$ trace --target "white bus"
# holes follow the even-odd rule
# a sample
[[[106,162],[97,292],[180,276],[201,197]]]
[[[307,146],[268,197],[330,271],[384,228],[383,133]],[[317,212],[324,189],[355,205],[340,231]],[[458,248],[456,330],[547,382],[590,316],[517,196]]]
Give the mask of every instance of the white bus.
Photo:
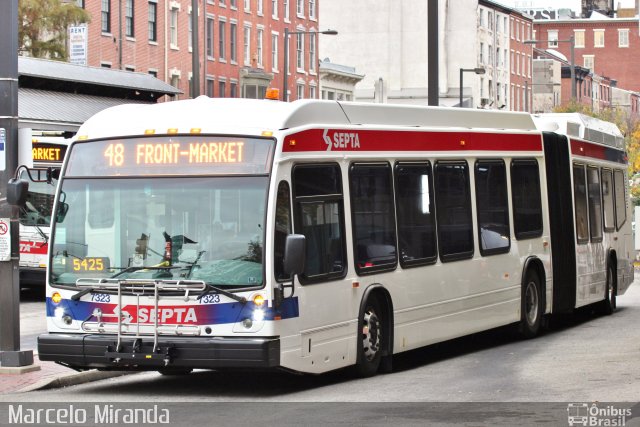
[[[54,361],[77,369],[154,370],[179,374],[195,368],[278,368],[307,373],[318,373],[353,365],[363,377],[391,369],[391,355],[498,326],[518,324],[524,337],[537,335],[544,316],[594,303],[609,314],[633,280],[631,228],[625,153],[619,131],[578,115],[533,117],[525,113],[316,101],[280,101],[200,98],[148,106],[119,106],[100,112],[82,126],[65,160],[56,197],[56,215],[49,253],[51,267],[47,279],[47,333],[38,338],[39,359]]]
[[[29,191],[26,202],[20,211],[19,223],[20,248],[19,275],[21,285],[45,287],[45,282],[51,214],[57,180],[54,174],[49,174],[49,181],[46,177],[47,168],[60,170],[70,140],[62,137],[44,136],[34,136],[31,148],[34,169],[30,172],[25,169],[21,169],[20,178],[29,181]]]

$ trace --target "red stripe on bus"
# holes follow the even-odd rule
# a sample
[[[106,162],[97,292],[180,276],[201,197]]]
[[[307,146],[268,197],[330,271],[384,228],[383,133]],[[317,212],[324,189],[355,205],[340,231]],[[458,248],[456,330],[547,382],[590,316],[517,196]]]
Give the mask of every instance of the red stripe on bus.
[[[502,152],[517,151],[542,151],[542,139],[540,135],[530,134],[485,133],[475,132],[426,132],[392,131],[356,130],[344,129],[312,129],[290,135],[285,138],[283,152],[334,151],[368,152],[395,151],[498,151]]]

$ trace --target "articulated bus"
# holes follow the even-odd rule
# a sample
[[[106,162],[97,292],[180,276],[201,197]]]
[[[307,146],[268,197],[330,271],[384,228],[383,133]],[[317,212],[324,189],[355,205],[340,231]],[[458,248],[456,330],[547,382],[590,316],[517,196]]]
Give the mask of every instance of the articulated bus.
[[[633,280],[631,228],[626,159],[621,134],[614,126],[578,115],[540,115],[493,111],[304,100],[293,102],[202,98],[145,106],[119,106],[100,112],[82,126],[65,159],[56,195],[46,300],[48,333],[38,337],[39,358],[78,369],[157,370],[163,373],[185,373],[195,368],[275,368],[315,374],[350,366],[363,377],[391,369],[392,354],[505,325],[516,324],[525,338],[539,334],[544,317],[592,304],[609,314]],[[17,188],[12,203],[20,204]]]
[[[60,169],[70,140],[62,137],[44,136],[35,136],[32,140],[32,153],[33,165],[36,170],[30,173],[25,169],[21,169],[20,178],[29,181],[29,191],[25,205],[20,209],[19,225],[20,245],[19,275],[21,285],[35,285],[45,287],[45,282],[51,215],[57,181],[52,174],[48,181],[39,176],[37,169],[41,170],[40,174],[45,173],[46,168]]]

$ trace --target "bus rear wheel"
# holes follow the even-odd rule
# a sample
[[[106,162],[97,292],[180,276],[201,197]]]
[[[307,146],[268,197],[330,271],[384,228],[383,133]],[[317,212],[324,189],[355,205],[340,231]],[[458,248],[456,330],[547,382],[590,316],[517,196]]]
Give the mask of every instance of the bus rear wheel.
[[[529,270],[526,274],[522,289],[521,304],[521,313],[520,332],[524,338],[531,338],[536,336],[539,332],[542,321],[543,310],[542,299],[542,292],[541,283],[537,273],[533,270]]]
[[[609,264],[607,270],[607,274],[605,292],[605,298],[601,305],[603,314],[609,315],[613,313],[616,309],[617,304],[616,299],[617,292],[616,279],[615,271],[613,265]]]
[[[383,338],[382,334],[384,321],[380,305],[376,299],[369,299],[360,317],[359,323],[358,346],[358,360],[356,366],[356,373],[362,377],[369,377],[377,374],[381,359]]]

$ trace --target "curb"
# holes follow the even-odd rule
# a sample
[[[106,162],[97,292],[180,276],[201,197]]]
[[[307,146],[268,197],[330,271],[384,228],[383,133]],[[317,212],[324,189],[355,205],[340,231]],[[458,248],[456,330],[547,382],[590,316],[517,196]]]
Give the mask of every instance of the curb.
[[[78,372],[70,374],[61,374],[55,377],[42,380],[31,385],[24,387],[16,392],[26,392],[59,388],[83,384],[96,381],[137,373],[138,372],[120,371],[106,371],[90,370],[88,371]]]

